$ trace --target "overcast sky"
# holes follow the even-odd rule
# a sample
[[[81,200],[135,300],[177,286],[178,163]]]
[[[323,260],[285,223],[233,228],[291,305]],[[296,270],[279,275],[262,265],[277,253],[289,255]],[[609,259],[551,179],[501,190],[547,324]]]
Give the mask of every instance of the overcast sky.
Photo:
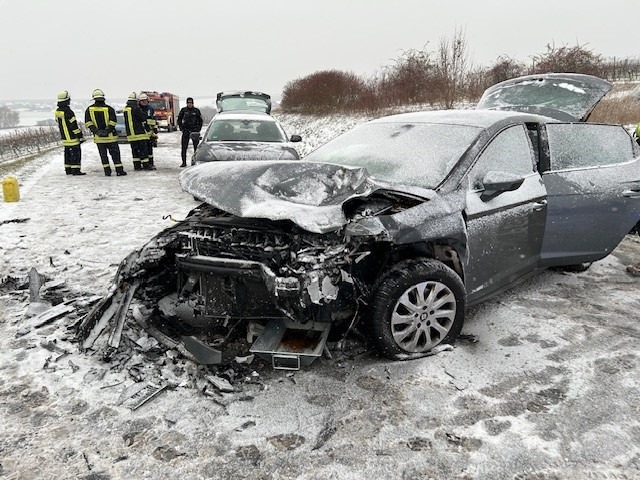
[[[66,88],[74,99],[89,98],[93,88],[103,88],[108,98],[124,98],[133,90],[170,90],[182,96],[209,97],[224,89],[252,89],[264,91],[278,99],[286,83],[319,70],[338,69],[370,77],[407,49],[435,49],[441,38],[451,37],[457,29],[464,31],[469,45],[469,59],[477,65],[489,65],[501,54],[529,63],[531,57],[545,52],[547,44],[574,46],[578,43],[606,57],[638,57],[640,49],[639,7],[634,0],[537,0],[533,2],[482,0],[243,0],[198,0],[154,1],[124,0],[92,1],[48,0],[0,0],[0,100],[54,98],[57,92]]]

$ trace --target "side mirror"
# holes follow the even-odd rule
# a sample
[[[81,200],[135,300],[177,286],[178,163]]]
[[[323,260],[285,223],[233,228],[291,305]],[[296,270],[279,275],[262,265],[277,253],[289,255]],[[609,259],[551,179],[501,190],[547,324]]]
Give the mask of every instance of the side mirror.
[[[496,171],[490,171],[485,174],[482,181],[484,188],[484,190],[480,196],[481,201],[488,201],[507,191],[513,191],[519,188],[524,183],[524,178],[510,172]]]
[[[290,139],[291,142],[300,142],[302,141],[302,137],[299,135],[292,135]]]

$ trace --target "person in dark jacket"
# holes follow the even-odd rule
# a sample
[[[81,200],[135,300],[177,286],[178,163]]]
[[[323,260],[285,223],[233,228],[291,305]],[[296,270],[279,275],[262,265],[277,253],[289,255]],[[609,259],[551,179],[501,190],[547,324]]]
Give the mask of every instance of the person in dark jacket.
[[[86,175],[81,170],[81,144],[84,140],[82,132],[78,124],[74,113],[70,107],[70,97],[68,91],[62,91],[57,94],[57,109],[53,112],[60,131],[62,144],[64,147],[64,164],[66,175]]]
[[[149,128],[149,137],[147,141],[148,159],[149,169],[155,170],[153,152],[153,147],[157,145],[157,133],[158,131],[154,108],[149,104],[148,95],[144,93],[140,93],[138,97],[138,104],[142,110],[146,115],[147,119],[146,121]]]
[[[146,122],[147,116],[138,105],[137,93],[132,92],[128,98],[125,108],[123,109],[127,139],[131,146],[134,168],[134,170],[151,170],[148,160],[148,151],[147,144],[150,130]]]
[[[179,113],[177,122],[179,127],[182,132],[181,153],[182,162],[181,167],[186,167],[186,154],[190,138],[190,134],[193,132],[198,132],[201,130],[203,123],[202,115],[199,109],[194,107],[193,97],[187,97],[187,106],[182,108]],[[195,152],[199,142],[195,137],[193,140],[193,148]]]
[[[115,127],[117,123],[115,110],[110,106],[105,103],[105,97],[104,92],[100,89],[96,89],[91,93],[94,103],[87,108],[85,112],[85,124],[91,131],[94,136],[94,142],[98,149],[105,176],[111,176],[112,172],[109,161],[108,154],[110,154],[116,171],[116,176],[121,176],[126,175],[121,160],[121,155],[118,141],[118,137]]]

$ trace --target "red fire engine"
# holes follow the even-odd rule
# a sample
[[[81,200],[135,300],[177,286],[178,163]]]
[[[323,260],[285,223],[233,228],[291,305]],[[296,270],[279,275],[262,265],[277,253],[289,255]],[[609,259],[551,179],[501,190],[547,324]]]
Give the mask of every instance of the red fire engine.
[[[165,129],[170,132],[177,130],[177,118],[179,111],[179,97],[176,95],[168,92],[146,91],[142,91],[149,97],[149,104],[154,110],[154,114],[157,124],[158,129]]]

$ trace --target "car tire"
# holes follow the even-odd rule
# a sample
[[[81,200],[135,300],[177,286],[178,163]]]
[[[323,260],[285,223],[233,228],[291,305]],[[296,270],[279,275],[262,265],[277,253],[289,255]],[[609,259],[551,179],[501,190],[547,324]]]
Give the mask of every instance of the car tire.
[[[555,270],[571,273],[580,273],[584,272],[589,269],[593,262],[586,262],[582,263],[557,267],[555,267]]]
[[[463,328],[466,298],[465,287],[460,277],[450,268],[437,260],[421,259],[404,261],[395,265],[377,282],[371,306],[371,331],[375,345],[381,354],[392,359],[405,359],[422,357],[440,343],[452,343]]]

